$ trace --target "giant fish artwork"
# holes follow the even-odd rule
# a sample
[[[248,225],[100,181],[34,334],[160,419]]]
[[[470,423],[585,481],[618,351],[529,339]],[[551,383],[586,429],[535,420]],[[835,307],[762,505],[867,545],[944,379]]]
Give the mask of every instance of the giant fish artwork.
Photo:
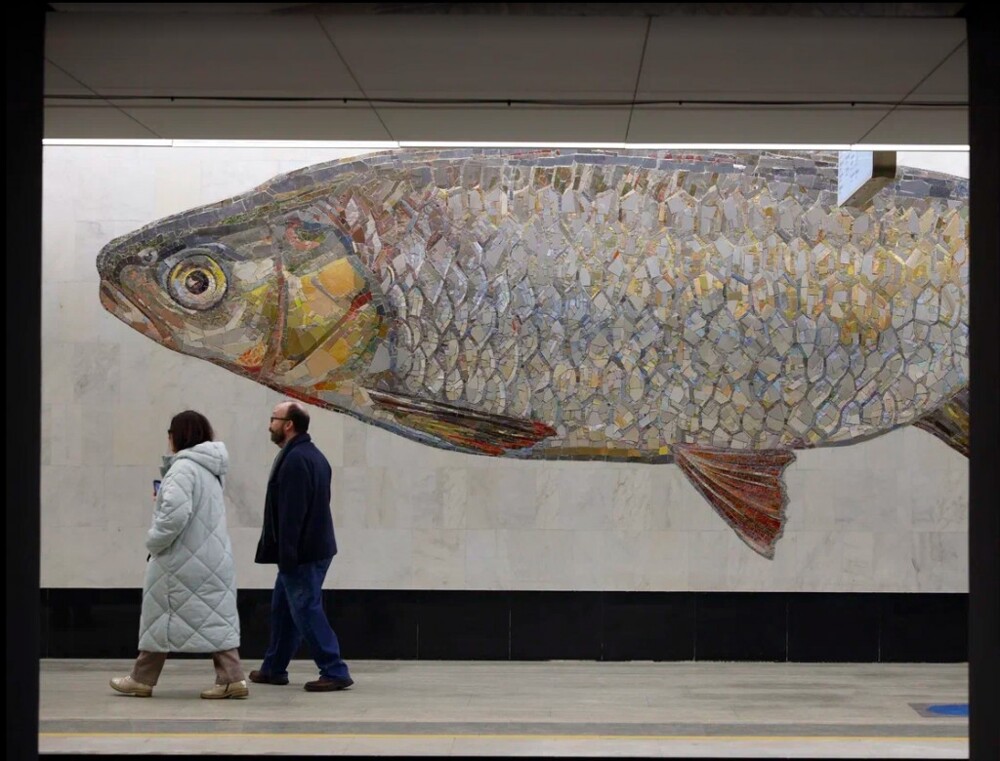
[[[468,148],[433,151],[393,150],[322,164],[280,176],[241,195],[157,221],[108,243],[98,257],[101,302],[117,318],[167,348],[213,363],[303,402],[346,414],[423,443],[466,453],[510,458],[674,463],[748,546],[770,558],[783,529],[787,496],[782,474],[798,450],[857,442],[913,423],[968,454],[968,182],[948,175],[906,168],[862,210],[837,206],[837,154]]]

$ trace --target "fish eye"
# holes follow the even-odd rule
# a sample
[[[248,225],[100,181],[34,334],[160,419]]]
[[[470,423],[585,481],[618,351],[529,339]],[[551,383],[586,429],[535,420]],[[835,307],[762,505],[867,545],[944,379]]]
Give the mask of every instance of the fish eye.
[[[174,264],[167,277],[167,288],[172,298],[181,305],[187,308],[197,310],[208,310],[220,302],[227,291],[227,278],[225,272],[215,259],[203,253],[193,253]]]

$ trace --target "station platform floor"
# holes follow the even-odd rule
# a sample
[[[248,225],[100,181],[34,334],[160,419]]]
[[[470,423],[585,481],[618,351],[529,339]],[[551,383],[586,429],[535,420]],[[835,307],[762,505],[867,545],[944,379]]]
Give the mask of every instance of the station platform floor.
[[[202,700],[198,693],[214,681],[211,660],[169,659],[151,699],[118,695],[108,685],[109,678],[129,673],[131,660],[43,659],[40,664],[39,755],[250,755],[663,757],[960,758],[968,756],[968,718],[958,714],[967,702],[967,664],[851,664],[662,662],[350,661],[355,686],[342,692],[306,693],[302,684],[318,676],[311,661],[292,662],[289,686],[252,685],[245,700]],[[258,662],[244,662],[247,671],[260,666]]]

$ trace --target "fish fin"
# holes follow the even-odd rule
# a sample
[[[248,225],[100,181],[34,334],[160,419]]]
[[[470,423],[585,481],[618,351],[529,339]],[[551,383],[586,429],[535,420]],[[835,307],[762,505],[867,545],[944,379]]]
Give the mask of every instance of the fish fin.
[[[969,432],[970,428],[969,397],[968,386],[949,399],[946,403],[914,422],[915,426],[932,434],[946,443],[953,449],[966,457],[969,457]]]
[[[395,416],[400,423],[446,441],[455,446],[491,455],[501,455],[508,451],[530,447],[545,438],[555,435],[555,429],[542,422],[480,412],[444,403],[426,400],[415,397],[366,389],[367,393],[375,404]]]
[[[774,545],[783,532],[787,495],[782,476],[784,468],[795,460],[794,452],[783,449],[757,450],[732,450],[676,444],[671,447],[677,463],[694,486],[747,545],[763,556],[772,559],[774,555]]]

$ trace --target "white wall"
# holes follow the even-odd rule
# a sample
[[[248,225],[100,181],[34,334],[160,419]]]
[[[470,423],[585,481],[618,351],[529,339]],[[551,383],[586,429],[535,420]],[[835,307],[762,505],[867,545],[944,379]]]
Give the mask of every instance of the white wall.
[[[787,525],[772,562],[759,557],[739,540],[673,465],[506,461],[436,450],[326,410],[313,409],[311,433],[334,467],[334,517],[340,551],[326,582],[330,588],[967,592],[967,461],[927,433],[907,428],[852,446],[800,452],[785,474],[790,496]],[[347,155],[349,151],[305,149],[83,147],[46,146],[44,157],[42,323],[41,587],[140,587],[153,480],[166,447],[166,429],[172,414],[190,407],[206,413],[233,459],[226,499],[241,588],[270,588],[276,567],[254,565],[267,471],[277,450],[267,437],[268,416],[278,394],[210,364],[174,353],[133,331],[101,308],[95,255],[111,239],[161,217],[245,191],[281,172]]]

